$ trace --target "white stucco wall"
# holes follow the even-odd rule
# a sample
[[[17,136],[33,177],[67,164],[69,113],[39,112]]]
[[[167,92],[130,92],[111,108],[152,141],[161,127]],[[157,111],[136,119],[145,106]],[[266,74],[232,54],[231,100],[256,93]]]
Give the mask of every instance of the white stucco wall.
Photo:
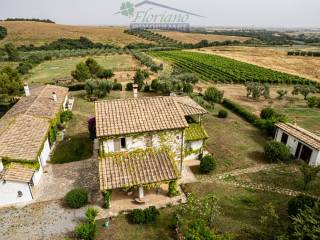
[[[4,167],[1,159],[0,161],[0,172],[3,171]]]
[[[40,181],[43,174],[43,167],[42,169],[41,164],[39,170],[34,173],[32,180],[34,185],[38,185]]]
[[[43,167],[46,166],[46,162],[47,162],[50,156],[51,149],[50,146],[49,141],[50,140],[46,139],[45,143],[44,143],[42,151],[39,156],[39,158],[41,162],[41,164]]]
[[[192,150],[197,150],[202,148],[203,144],[203,140],[197,140],[199,141],[194,141],[190,142],[190,146]]]
[[[320,165],[320,151],[317,150],[307,145],[313,151],[309,162],[309,165],[311,165],[315,166]],[[298,145],[299,141],[295,138],[289,135],[288,136],[288,140],[286,145],[288,146],[292,155],[295,155]],[[278,129],[276,133],[275,139],[276,141],[281,142],[281,140],[283,132],[281,129]],[[306,145],[303,143],[302,143],[302,144]]]
[[[176,159],[176,160],[180,160],[181,154],[182,133],[183,132],[175,130],[171,130],[173,131],[165,131],[160,133],[156,133],[152,134],[152,147],[157,148],[159,148],[164,145],[170,148],[173,153],[175,153]],[[144,149],[146,148],[146,144],[145,139],[146,134],[140,134],[142,135],[132,136],[120,136],[116,138],[121,138],[126,137],[126,141],[127,147],[126,149],[122,149],[121,151],[132,151],[140,149]],[[102,146],[105,154],[106,153],[114,152],[114,139],[111,139],[107,140],[102,140]]]
[[[0,181],[0,206],[2,205],[6,205],[10,204],[17,203],[27,202],[32,200],[32,194],[31,196],[29,185],[26,183],[7,181],[4,184],[4,181]],[[23,195],[20,197],[18,197],[18,191],[21,191]]]
[[[196,141],[189,141],[185,142],[185,147],[187,150],[191,150],[194,151],[199,150],[203,147],[204,141],[205,140],[198,140]],[[198,159],[198,158],[200,154],[201,153],[193,153],[191,154],[190,154],[184,157],[184,160],[193,160]]]

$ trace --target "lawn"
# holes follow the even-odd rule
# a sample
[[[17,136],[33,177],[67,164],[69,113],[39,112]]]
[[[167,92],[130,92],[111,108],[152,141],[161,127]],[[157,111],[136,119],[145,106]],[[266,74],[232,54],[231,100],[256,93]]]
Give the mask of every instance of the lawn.
[[[175,240],[172,230],[170,230],[169,225],[172,221],[173,214],[174,208],[170,207],[162,209],[158,220],[154,223],[146,225],[139,225],[129,224],[127,220],[125,215],[121,215],[111,220],[111,224],[109,229],[106,229],[102,226],[105,220],[100,220],[97,222],[98,226],[98,231],[99,233],[96,239],[99,240],[109,239],[116,240],[146,239],[151,240]]]
[[[259,220],[264,213],[265,204],[272,203],[280,217],[280,221],[283,226],[279,226],[278,229],[272,229],[273,231],[286,229],[287,223],[287,203],[290,198],[279,194],[251,190],[213,183],[198,183],[183,185],[184,191],[193,193],[196,197],[200,197],[212,192],[217,196],[221,210],[221,214],[216,218],[215,229],[220,232],[231,232],[239,239],[249,239],[245,229],[250,229],[255,231],[260,230],[262,226],[260,225]],[[98,235],[97,240],[108,239],[118,240],[135,239],[162,240],[175,239],[172,230],[168,227],[173,221],[174,208],[170,207],[160,210],[160,217],[155,223],[146,225],[135,225],[128,223],[125,215],[121,215],[112,219],[111,224],[109,229],[104,229],[102,226],[105,220],[98,221]]]
[[[44,62],[32,69],[30,74],[27,78],[27,81],[32,84],[37,84],[54,83],[56,78],[57,79],[71,76],[71,73],[75,68],[78,63],[85,60],[89,57],[74,57],[72,58],[62,59]],[[108,56],[92,56],[99,64],[105,68],[110,69],[122,70],[131,69],[136,66],[137,66],[137,62],[134,60],[132,56],[126,55],[112,55]]]
[[[289,201],[290,197],[274,193],[258,191],[225,185],[217,184],[213,182],[211,183],[203,183],[199,182],[185,185],[184,190],[192,193],[197,197],[203,196],[211,192],[215,194],[218,199],[219,206],[221,207],[221,215],[217,217],[215,225],[218,231],[227,232],[231,232],[237,236],[237,239],[249,239],[244,229],[260,230],[262,226],[259,222],[260,217],[264,214],[265,204],[271,203],[275,208],[279,216],[284,227],[279,227],[279,230],[286,229],[287,219],[287,202]],[[272,229],[275,231],[278,229]]]
[[[291,163],[293,164],[281,164],[274,169],[262,171],[257,173],[252,173],[243,175],[236,177],[236,180],[239,180],[247,182],[251,182],[273,186],[288,189],[305,192],[309,194],[314,195],[320,196],[320,176],[315,181],[311,183],[308,189],[304,191],[303,176],[299,169],[300,165]]]
[[[206,145],[207,150],[212,153],[217,161],[217,170],[213,173],[219,173],[239,169],[251,167],[261,163],[263,163],[263,148],[266,138],[261,131],[257,129],[250,124],[246,122],[241,118],[229,111],[229,116],[225,119],[218,118],[217,115],[218,111],[223,107],[217,104],[214,111],[204,116],[203,121],[204,126],[209,136]]]

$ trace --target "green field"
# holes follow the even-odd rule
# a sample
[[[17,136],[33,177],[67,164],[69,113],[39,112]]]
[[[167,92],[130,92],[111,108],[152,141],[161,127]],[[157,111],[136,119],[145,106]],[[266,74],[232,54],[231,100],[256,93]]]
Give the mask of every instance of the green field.
[[[27,78],[27,81],[32,84],[37,84],[54,83],[54,80],[60,78],[71,76],[71,71],[73,71],[78,63],[87,59],[87,57],[73,57],[75,58],[61,59],[57,60],[49,61],[42,63],[33,69]],[[102,66],[107,69],[125,70],[130,69],[136,66],[136,62],[131,56],[125,55],[111,55],[109,56],[96,56],[92,57]]]
[[[186,72],[192,72],[198,74],[200,78],[207,81],[211,80],[216,82],[225,83],[244,83],[248,81],[260,82],[293,84],[314,82],[309,80],[296,76],[253,65],[228,58],[215,55],[183,51],[160,51],[156,52],[152,52],[151,55],[173,64],[175,66]]]

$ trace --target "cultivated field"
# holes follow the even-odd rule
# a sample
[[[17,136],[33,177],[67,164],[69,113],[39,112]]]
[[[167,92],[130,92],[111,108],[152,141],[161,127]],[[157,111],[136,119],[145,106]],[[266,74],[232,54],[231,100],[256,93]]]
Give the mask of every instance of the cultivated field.
[[[235,59],[241,61],[284,72],[315,80],[320,81],[320,58],[312,57],[287,56],[287,52],[295,48],[282,48],[260,47],[228,46],[230,47],[215,47],[203,49],[199,51],[203,52],[223,56]],[[197,49],[192,51],[198,51]]]
[[[182,70],[186,72],[192,72],[198,75],[202,80],[211,81],[222,83],[244,83],[249,81],[282,84],[304,84],[311,81],[307,79],[294,75],[272,70],[273,69],[266,68],[225,57],[197,52],[181,51],[160,51],[156,52],[151,52],[152,55],[170,63]]]
[[[0,21],[0,26],[6,27],[8,31],[8,36],[0,42],[0,46],[6,43],[11,42],[17,45],[28,45],[32,44],[36,45],[40,45],[54,41],[60,38],[78,38],[82,36],[86,37],[95,42],[107,43],[119,46],[123,46],[132,43],[145,42],[149,42],[139,38],[122,32],[126,29],[119,27],[107,27],[85,26],[73,26],[35,22],[10,22]]]
[[[251,38],[246,37],[237,36],[217,35],[209,34],[193,33],[189,33],[170,31],[155,31],[162,35],[171,38],[180,42],[187,43],[195,44],[203,40],[209,40],[207,41],[212,42],[216,41],[221,42],[229,40],[232,41],[236,40],[242,42],[243,42]]]
[[[30,76],[25,77],[29,83],[35,84],[43,83],[41,84],[48,83],[53,83],[57,79],[66,77],[71,76],[71,71],[73,71],[78,63],[85,60],[89,57],[73,57],[75,58],[61,59],[57,60],[49,61],[42,63],[36,67],[31,71]],[[138,64],[135,59],[131,56],[125,55],[111,55],[109,56],[94,56],[92,57],[102,66],[107,69],[114,69],[118,71],[122,71],[126,70],[131,69],[137,66]]]

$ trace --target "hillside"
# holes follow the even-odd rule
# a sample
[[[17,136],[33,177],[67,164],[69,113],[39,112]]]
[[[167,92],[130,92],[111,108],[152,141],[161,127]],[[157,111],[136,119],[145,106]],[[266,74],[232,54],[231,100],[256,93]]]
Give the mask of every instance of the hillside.
[[[134,43],[141,42],[148,43],[148,41],[139,38],[134,36],[123,33],[124,27],[106,27],[84,26],[73,26],[54,24],[45,23],[39,22],[22,22],[18,21],[12,22],[0,21],[0,26],[7,28],[8,34],[6,38],[0,41],[0,46],[1,46],[8,42],[12,42],[16,45],[27,45],[32,44],[37,45],[41,45],[45,43],[51,42],[60,38],[79,38],[80,36],[84,36],[95,42],[114,44],[118,46],[122,46],[126,45],[130,43]]]
[[[207,40],[210,42],[218,41],[219,42],[227,41],[228,40],[233,41],[237,40],[238,41],[243,42],[250,39],[251,38],[238,36],[217,35],[211,34],[191,33],[180,32],[170,31],[155,31],[164,36],[171,38],[180,42],[187,43],[195,44],[203,40]]]

